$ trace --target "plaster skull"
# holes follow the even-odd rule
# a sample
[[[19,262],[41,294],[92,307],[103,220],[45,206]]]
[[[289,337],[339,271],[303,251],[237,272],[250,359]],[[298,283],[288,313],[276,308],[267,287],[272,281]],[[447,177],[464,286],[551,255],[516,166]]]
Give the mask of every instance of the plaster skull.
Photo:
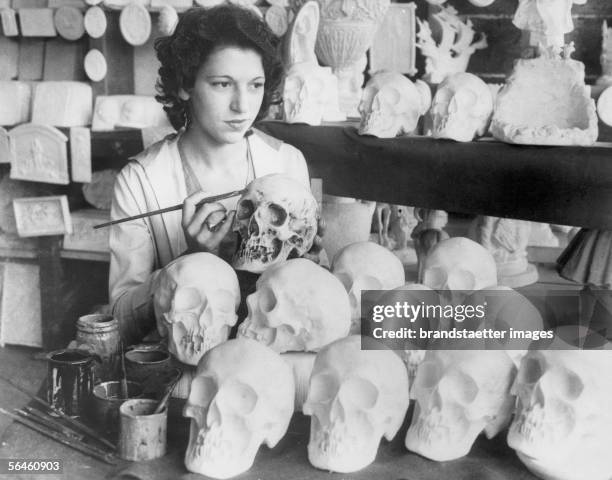
[[[168,338],[168,349],[179,361],[191,365],[196,365],[205,352],[228,338],[230,329],[237,321],[236,311],[240,302],[240,291],[236,274],[229,264],[213,254],[201,252],[179,257],[162,269],[156,282],[153,298],[154,308],[158,330],[161,335]]]
[[[251,467],[260,445],[264,442],[270,448],[274,447],[285,434],[294,409],[294,380],[291,368],[277,353],[255,341],[248,339],[234,339],[219,345],[206,353],[199,363],[183,413],[185,417],[191,418],[190,436],[185,456],[185,466],[189,471],[215,478],[224,479],[240,474]]]
[[[426,112],[429,107],[421,95],[421,90],[410,80],[400,73],[382,71],[374,74],[364,88],[358,108],[361,118],[358,133],[362,135],[371,135],[381,138],[391,138],[402,135],[410,134],[416,130],[419,118]]]
[[[320,125],[329,100],[329,92],[327,88],[332,74],[328,67],[320,67],[317,63],[303,62],[291,65],[284,79],[282,92],[283,104],[283,120],[288,123],[303,123],[315,126]]]
[[[269,267],[257,281],[255,292],[247,297],[248,316],[239,328],[237,335],[257,340],[280,353],[290,351],[315,351],[339,338],[347,336],[349,332],[351,311],[348,296],[342,284],[334,275],[324,268],[307,259],[294,259]]]
[[[405,275],[402,263],[394,254],[384,247],[373,242],[365,241],[350,244],[338,251],[334,257],[331,268],[334,275],[341,281],[349,295],[351,310],[351,327],[350,332],[356,334],[361,332],[361,290],[390,290],[405,284]]]
[[[411,390],[411,397],[416,401],[415,410],[407,434],[405,444],[408,449],[436,461],[445,461],[460,458],[468,453],[477,436],[484,430],[489,439],[501,431],[510,420],[514,405],[514,399],[510,391],[516,372],[516,368],[511,359],[501,350],[428,350],[423,361],[418,367],[415,380]]]
[[[508,433],[508,445],[515,450],[523,463],[538,476],[545,479],[568,480],[590,479],[605,480],[612,478],[612,462],[608,448],[612,440],[612,411],[609,407],[612,390],[612,352],[608,350],[575,350],[551,350],[529,351],[522,361],[513,389],[517,397],[517,412]]]
[[[431,110],[433,125],[433,137],[451,139],[461,142],[467,142],[486,133],[493,110],[493,100],[491,92],[484,81],[470,73],[460,72],[448,76],[439,86],[433,99]]]
[[[272,264],[284,261],[288,258],[299,257],[306,253],[311,247],[317,231],[318,208],[316,200],[308,188],[293,178],[282,174],[272,174],[257,178],[251,182],[237,204],[237,211],[233,228],[240,236],[240,242],[232,262],[235,269],[261,273]]]
[[[308,457],[311,464],[317,468],[345,473],[359,470],[374,461],[381,437],[391,440],[396,434],[401,426],[409,404],[409,387],[406,369],[402,361],[393,351],[385,349],[362,349],[362,336],[354,335],[336,341],[322,349],[317,355],[311,375],[307,399],[303,408],[304,414],[311,416],[310,436],[308,446]],[[368,337],[363,337],[369,348],[382,348],[379,343]]]

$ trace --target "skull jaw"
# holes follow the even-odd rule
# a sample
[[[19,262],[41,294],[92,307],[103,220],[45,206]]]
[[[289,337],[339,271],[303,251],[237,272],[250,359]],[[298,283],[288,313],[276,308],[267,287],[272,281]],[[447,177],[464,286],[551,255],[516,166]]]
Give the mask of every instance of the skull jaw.
[[[217,329],[207,328],[194,331],[193,335],[188,335],[185,327],[180,321],[172,324],[168,324],[167,328],[171,332],[168,343],[168,350],[172,354],[182,363],[195,366],[206,352],[215,346],[221,344],[229,338],[229,326],[225,325]]]
[[[277,242],[262,242],[250,238],[246,240],[242,240],[232,260],[232,266],[237,270],[242,270],[254,273],[263,273],[269,266],[286,260],[291,250],[284,244],[278,246]]]
[[[278,353],[307,351],[307,341],[304,337],[306,332],[302,331],[298,334],[292,335],[286,329],[280,328],[274,328],[265,326],[255,327],[250,324],[247,320],[241,324],[238,330],[238,336],[255,340],[265,345]]]

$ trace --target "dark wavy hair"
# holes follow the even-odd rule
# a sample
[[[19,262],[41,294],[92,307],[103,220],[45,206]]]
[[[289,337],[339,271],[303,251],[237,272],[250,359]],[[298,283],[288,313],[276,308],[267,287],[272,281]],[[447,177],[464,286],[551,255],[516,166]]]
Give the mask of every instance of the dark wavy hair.
[[[187,125],[190,121],[188,102],[183,100],[178,96],[181,88],[187,91],[193,88],[197,71],[217,47],[234,46],[245,49],[252,49],[261,55],[265,78],[263,101],[256,120],[265,117],[271,104],[277,102],[277,92],[282,76],[283,69],[280,56],[279,41],[261,18],[253,11],[234,5],[222,5],[212,8],[193,8],[183,13],[173,34],[156,40],[155,47],[160,64],[156,100],[164,105],[164,109],[172,125],[177,129]]]

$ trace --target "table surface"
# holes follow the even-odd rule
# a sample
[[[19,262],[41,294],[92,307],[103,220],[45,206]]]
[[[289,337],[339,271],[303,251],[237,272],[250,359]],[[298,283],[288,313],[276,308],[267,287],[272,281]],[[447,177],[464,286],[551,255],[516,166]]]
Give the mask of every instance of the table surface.
[[[299,413],[294,415],[287,433],[274,449],[261,446],[252,469],[234,478],[242,480],[410,480],[500,480],[504,479],[523,480],[532,480],[536,478],[521,463],[505,441],[506,431],[489,441],[481,434],[467,456],[457,460],[446,462],[434,462],[406,450],[403,444],[412,408],[407,413],[406,421],[397,436],[390,442],[382,440],[375,462],[360,471],[348,474],[333,473],[316,469],[309,464],[307,457],[309,418]],[[0,458],[61,458],[64,462],[64,476],[44,475],[45,480],[56,478],[98,480],[113,478],[132,478],[147,480],[187,479],[194,480],[207,477],[187,472],[183,463],[183,456],[187,444],[189,421],[180,415],[182,402],[174,399],[170,409],[168,427],[168,452],[164,457],[146,462],[122,462],[115,466],[105,464],[54,442],[19,424],[11,424],[5,432],[0,448]],[[20,479],[28,478],[20,475]]]

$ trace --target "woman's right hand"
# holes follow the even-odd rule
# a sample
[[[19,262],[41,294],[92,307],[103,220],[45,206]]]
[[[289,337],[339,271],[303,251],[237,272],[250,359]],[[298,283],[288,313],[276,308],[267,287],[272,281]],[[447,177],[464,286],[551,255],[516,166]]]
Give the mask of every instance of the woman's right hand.
[[[232,211],[228,214],[224,206],[219,203],[207,203],[197,207],[196,204],[204,198],[211,195],[210,193],[201,191],[194,194],[186,198],[183,205],[182,214],[182,225],[188,249],[185,253],[208,252],[218,254],[220,244],[222,240],[228,233],[231,229],[235,215],[235,211]]]

